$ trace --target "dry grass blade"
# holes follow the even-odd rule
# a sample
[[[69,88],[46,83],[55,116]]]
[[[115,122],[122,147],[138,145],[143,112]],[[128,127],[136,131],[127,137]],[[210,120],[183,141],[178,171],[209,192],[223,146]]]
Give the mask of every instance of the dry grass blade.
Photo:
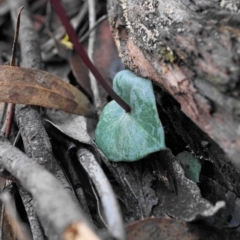
[[[90,104],[88,100],[83,93],[71,85],[63,81],[59,78],[49,73],[40,70],[23,68],[8,66],[0,66],[0,102],[9,102],[19,104],[37,105],[45,107],[57,109],[62,110],[66,112],[81,115],[90,115]]]
[[[16,54],[18,39],[19,33],[20,23],[20,19],[21,13],[24,7],[22,6],[19,10],[18,12],[17,19],[16,27],[15,32],[14,40],[13,44],[12,53],[10,65],[13,66],[15,66],[15,62]]]

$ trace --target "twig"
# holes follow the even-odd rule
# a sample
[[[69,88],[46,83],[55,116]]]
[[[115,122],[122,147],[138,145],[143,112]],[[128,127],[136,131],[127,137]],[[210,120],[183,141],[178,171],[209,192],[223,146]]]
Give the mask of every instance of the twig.
[[[86,66],[92,73],[102,86],[115,101],[127,112],[131,111],[130,110],[130,106],[121,98],[117,95],[111,87],[107,83],[102,76],[95,66],[93,64],[89,58],[82,45],[79,43],[78,38],[66,14],[59,0],[50,0],[58,15],[62,22],[62,23],[65,27],[66,31],[68,34],[74,46],[75,50],[81,58]]]
[[[5,168],[20,181],[21,185],[30,192],[33,198],[36,211],[41,221],[45,226],[46,233],[51,240],[62,239],[64,234],[71,232],[74,240],[81,239],[99,239],[90,229],[89,225],[78,205],[72,200],[72,198],[56,179],[46,170],[41,166],[30,159],[26,155],[16,148],[12,146],[9,142],[2,137],[0,137],[0,165]]]
[[[22,6],[18,11],[16,24],[15,31],[14,40],[12,50],[12,54],[10,64],[10,66],[15,66],[15,62],[16,54],[18,39],[19,34],[20,20],[21,13],[24,7]],[[8,138],[10,133],[13,119],[14,113],[14,109],[15,105],[14,103],[10,103],[9,105],[8,103],[8,107],[6,121],[5,137]]]
[[[122,219],[116,199],[114,193],[110,184],[107,178],[92,153],[85,149],[80,148],[77,152],[77,156],[79,161],[94,184],[102,202],[103,208],[110,233],[118,240],[125,240],[125,233]]]
[[[89,75],[91,87],[93,94],[94,103],[98,116],[99,116],[101,112],[102,104],[99,93],[99,91],[96,79],[95,78],[91,72],[89,70]],[[95,4],[95,0],[88,0],[89,24],[89,29],[93,29],[94,26],[96,21]],[[94,30],[92,30],[89,36],[88,45],[88,53],[89,57],[93,64],[94,64],[93,54],[94,48],[94,46],[96,34],[95,28]]]
[[[19,216],[18,215],[14,206],[13,200],[10,194],[11,193],[5,192],[1,194],[0,198],[4,205],[4,207],[11,222],[11,224],[13,228],[14,229],[18,239],[21,240],[32,240],[31,234],[30,233],[26,225],[21,221]]]
[[[89,29],[85,34],[81,36],[80,40],[79,40],[81,43],[85,41],[83,40],[86,40],[88,36],[89,36],[91,32],[95,30],[98,25],[107,18],[107,15],[104,15],[97,20],[92,28],[89,28]]]

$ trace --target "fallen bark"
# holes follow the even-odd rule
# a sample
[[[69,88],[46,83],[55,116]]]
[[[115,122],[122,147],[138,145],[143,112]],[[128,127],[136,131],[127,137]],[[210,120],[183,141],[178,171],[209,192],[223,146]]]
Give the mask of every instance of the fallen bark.
[[[230,159],[240,168],[240,162],[239,158],[240,150],[239,121],[240,103],[239,98],[240,94],[239,87],[240,71],[239,67],[240,59],[240,34],[239,27],[240,17],[238,13],[221,8],[219,1],[189,1],[185,0],[177,1],[144,1],[130,0],[118,1],[108,0],[108,7],[109,19],[119,52],[125,66],[142,76],[151,79],[176,99],[181,106],[181,110],[216,142]]]
[[[45,226],[45,229],[47,236],[51,236],[50,240],[59,239],[66,239],[71,235],[75,239],[81,238],[82,239],[99,239],[92,231],[87,221],[83,215],[81,210],[78,205],[74,202],[72,198],[56,179],[45,169],[30,159],[23,153],[19,150],[11,145],[8,141],[1,137],[0,142],[0,165],[7,170],[20,181],[21,185],[31,193],[34,201],[34,206],[37,214]]]

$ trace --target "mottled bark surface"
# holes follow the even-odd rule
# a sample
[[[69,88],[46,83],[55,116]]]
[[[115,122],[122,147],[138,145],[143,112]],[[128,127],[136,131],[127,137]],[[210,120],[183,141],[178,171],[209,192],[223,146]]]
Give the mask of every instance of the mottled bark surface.
[[[214,155],[222,157],[221,148],[227,157],[223,161],[231,160],[240,168],[240,127],[239,123],[240,109],[240,80],[240,27],[240,16],[238,12],[238,5],[229,5],[223,1],[187,0],[171,0],[167,1],[157,0],[126,0],[118,1],[108,0],[109,20],[123,63],[137,74],[150,79],[173,97],[180,105],[180,109],[201,129],[220,146],[213,149],[218,152]],[[201,139],[191,139],[200,145],[194,150],[200,150]],[[174,120],[176,125],[182,124],[177,115]],[[189,134],[186,127],[182,134]],[[174,103],[170,111],[178,105]],[[171,119],[175,117],[168,112]],[[181,127],[177,130],[182,131]]]

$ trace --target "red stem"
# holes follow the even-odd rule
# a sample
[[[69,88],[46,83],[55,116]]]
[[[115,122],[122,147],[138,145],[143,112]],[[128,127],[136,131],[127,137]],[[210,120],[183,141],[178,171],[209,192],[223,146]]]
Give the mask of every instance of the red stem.
[[[12,54],[11,59],[10,66],[15,66],[15,62],[16,54],[18,39],[19,34],[20,22],[21,13],[24,7],[22,6],[18,11],[17,19],[16,23],[16,27],[15,32],[13,45],[12,50]],[[6,117],[7,124],[6,122],[5,137],[8,138],[9,138],[10,133],[12,125],[14,114],[15,104],[13,103],[9,103],[8,105],[7,118]]]
[[[87,68],[91,71],[94,76],[102,86],[115,101],[127,112],[131,111],[130,110],[130,106],[121,98],[115,93],[113,89],[109,86],[100,73],[91,61],[88,56],[81,44],[79,43],[78,38],[62,6],[59,0],[50,0],[52,5],[53,6],[61,21],[65,28],[68,35],[70,39],[73,44],[75,50],[80,57],[83,61]]]
[[[5,136],[8,140],[10,133],[11,129],[14,115],[14,111],[15,105],[16,104],[10,103],[8,105],[7,117],[6,122],[7,120],[7,123],[5,131]]]

